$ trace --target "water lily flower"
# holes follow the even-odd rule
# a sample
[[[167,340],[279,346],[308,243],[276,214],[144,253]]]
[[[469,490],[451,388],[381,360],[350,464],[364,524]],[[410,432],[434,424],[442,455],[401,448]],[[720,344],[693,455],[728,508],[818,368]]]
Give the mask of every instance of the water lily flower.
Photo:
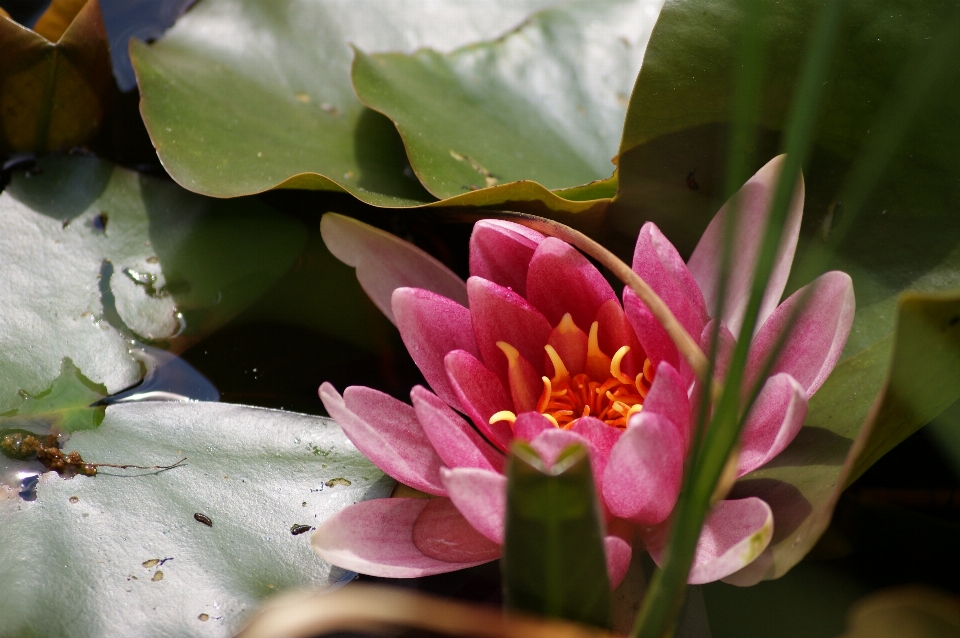
[[[326,519],[312,538],[315,549],[327,561],[350,570],[385,577],[416,577],[456,570],[499,558],[503,541],[506,498],[505,454],[514,439],[528,441],[549,466],[572,443],[587,447],[608,530],[604,541],[611,584],[615,586],[624,578],[638,535],[656,562],[662,559],[669,518],[679,495],[685,459],[691,446],[697,379],[659,323],[629,288],[621,299],[593,264],[569,244],[511,222],[488,220],[476,223],[470,241],[470,278],[465,282],[425,252],[394,236],[343,216],[326,214],[320,223],[324,240],[335,256],[354,267],[363,289],[394,324],[430,387],[414,387],[410,405],[367,387],[347,387],[342,396],[327,382],[319,390],[322,402],[356,447],[390,476],[434,498],[392,498],[359,502]],[[647,222],[639,233],[632,265],[706,352],[714,321],[720,321],[718,351],[722,363],[742,325],[752,274],[783,157],[769,161],[740,191],[741,216],[724,310],[715,318],[708,313],[717,306],[717,269],[728,202],[712,220],[687,264],[655,225]],[[765,465],[793,440],[803,423],[808,401],[836,364],[851,327],[854,305],[852,282],[844,272],[828,272],[816,280],[747,420],[740,445],[738,477]],[[727,577],[757,558],[773,537],[773,516],[768,503],[754,497],[717,502],[704,525],[689,582],[702,583]],[[798,239],[803,203],[802,178],[798,184],[750,350],[745,382],[753,383],[803,295],[800,290],[780,304]]]

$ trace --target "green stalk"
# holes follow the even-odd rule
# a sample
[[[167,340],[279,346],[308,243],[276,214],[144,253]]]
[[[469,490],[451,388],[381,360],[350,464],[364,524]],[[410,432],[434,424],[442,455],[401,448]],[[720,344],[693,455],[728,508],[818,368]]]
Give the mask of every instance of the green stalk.
[[[791,110],[788,116],[783,149],[786,154],[760,250],[744,321],[732,359],[725,386],[718,402],[701,450],[695,452],[688,479],[677,505],[677,512],[663,568],[655,574],[631,635],[643,638],[659,638],[672,635],[683,603],[687,580],[700,532],[709,510],[712,495],[738,439],[742,422],[740,401],[741,385],[750,344],[766,285],[773,268],[789,206],[800,170],[812,147],[813,131],[827,73],[837,39],[844,0],[829,0],[822,12],[810,43]],[[735,175],[734,170],[728,170],[728,180]],[[742,410],[743,415],[749,411],[749,405]]]

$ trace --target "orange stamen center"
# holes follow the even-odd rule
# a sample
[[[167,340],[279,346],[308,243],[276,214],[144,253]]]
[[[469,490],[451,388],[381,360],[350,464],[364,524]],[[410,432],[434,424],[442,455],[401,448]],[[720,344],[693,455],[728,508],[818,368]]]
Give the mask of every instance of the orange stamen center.
[[[543,388],[535,409],[559,428],[570,429],[579,418],[590,416],[597,418],[613,427],[625,428],[630,416],[642,410],[643,403],[653,381],[654,369],[649,359],[645,360],[642,371],[633,378],[625,373],[621,367],[630,347],[625,345],[619,348],[612,358],[601,351],[598,344],[598,321],[591,325],[587,343],[585,371],[572,376],[554,346],[546,345],[545,350],[553,366],[554,378],[542,377]],[[516,418],[515,414],[509,411],[501,411],[492,416],[488,422],[507,421],[512,425]],[[503,348],[504,352],[515,351],[512,347]]]

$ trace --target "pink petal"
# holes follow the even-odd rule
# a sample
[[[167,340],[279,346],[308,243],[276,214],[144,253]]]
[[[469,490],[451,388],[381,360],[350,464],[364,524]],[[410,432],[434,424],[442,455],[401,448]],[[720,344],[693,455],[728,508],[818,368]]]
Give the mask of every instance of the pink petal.
[[[427,556],[415,545],[413,535],[414,525],[427,506],[435,500],[450,501],[446,499],[411,499],[397,498],[364,501],[345,508],[323,522],[312,537],[313,548],[319,556],[330,563],[345,569],[375,576],[393,578],[412,578],[458,570],[488,561],[479,559],[473,562],[450,562]]]
[[[595,475],[602,479],[612,449],[622,435],[623,430],[610,426],[594,417],[583,417],[576,420],[570,430],[581,436],[592,445],[595,452],[591,458]],[[599,492],[601,483],[597,482]]]
[[[733,257],[725,304],[721,317],[733,334],[739,334],[749,297],[756,262],[785,155],[781,155],[772,159],[744,184],[738,192],[740,210],[738,226],[732,252]],[[804,179],[799,175],[790,206],[774,267],[762,302],[757,324],[761,325],[774,310],[779,302],[790,272],[799,234],[804,202]],[[731,206],[732,197],[714,217],[701,238],[688,263],[691,272],[702,290],[709,312],[714,314],[718,300],[718,272],[723,249],[724,219]]]
[[[656,414],[667,418],[675,427],[681,441],[684,451],[688,450],[692,438],[691,425],[691,407],[685,384],[675,369],[668,362],[661,362],[657,369],[649,392],[643,404],[643,412]]]
[[[538,374],[543,375],[544,346],[552,330],[546,319],[522,297],[508,289],[478,277],[470,277],[467,287],[473,325],[482,360],[504,383],[508,382],[508,359],[496,344],[500,340],[514,347],[536,370]]]
[[[784,450],[800,431],[807,413],[807,399],[803,388],[789,374],[781,373],[769,378],[758,396],[745,424],[741,437],[741,447],[738,477],[764,465]]]
[[[421,288],[451,299],[465,307],[468,301],[464,282],[439,261],[415,246],[391,234],[348,217],[333,213],[326,213],[321,219],[321,234],[327,247],[333,255],[346,264],[356,268],[357,277],[362,287],[374,303],[392,322],[397,324],[391,306],[391,297],[394,290],[401,287]]]
[[[501,554],[500,546],[479,533],[460,513],[450,499],[430,499],[413,526],[413,543],[425,556],[461,565],[488,562],[499,558]]]
[[[405,346],[432,389],[445,401],[456,409],[461,407],[450,385],[443,362],[445,355],[452,350],[462,350],[479,356],[469,310],[456,302],[428,291],[414,288],[398,288],[393,292],[392,305],[395,321]]]
[[[452,502],[467,521],[480,533],[494,543],[503,545],[506,503],[507,478],[502,474],[481,469],[467,468],[444,469],[440,470],[444,485],[448,491]]]
[[[514,291],[520,295],[525,297],[528,265],[538,245],[544,238],[540,233],[515,223],[498,220],[481,220],[474,225],[470,241],[470,274],[486,279]]]
[[[629,543],[618,536],[612,535],[604,536],[604,544],[606,559],[608,576],[611,590],[619,586],[625,577],[630,565],[632,554],[632,549]]]
[[[612,449],[604,474],[602,492],[605,503],[613,515],[641,525],[653,525],[665,520],[673,508],[679,493],[682,477],[684,452],[681,440],[675,425],[664,417],[644,410],[631,418],[629,426]]]
[[[359,451],[390,476],[418,490],[437,495],[445,495],[439,472],[442,462],[423,430],[412,407],[376,390],[360,386],[348,387],[342,398],[330,383],[324,383],[319,390],[320,397],[329,414],[341,427],[346,435]]]
[[[513,436],[518,439],[529,442],[535,439],[539,434],[545,430],[555,429],[555,426],[541,414],[533,411],[519,414],[513,426]]]
[[[593,264],[574,247],[556,238],[548,237],[540,243],[530,262],[527,277],[526,298],[542,312],[551,326],[556,326],[568,311],[577,326],[586,332],[594,321],[598,310],[605,301],[618,299],[610,285]]]
[[[769,374],[785,372],[797,380],[809,398],[821,386],[838,361],[851,328],[855,307],[855,302],[852,281],[845,272],[831,271],[820,276],[812,283],[796,292],[780,305],[760,329],[751,345],[746,371],[747,387],[752,385],[776,343],[781,332],[786,329],[792,313],[802,299],[804,292],[812,286],[812,291]]]
[[[639,298],[628,289],[624,293],[624,307],[625,313],[631,325],[641,344],[643,350],[654,366],[658,366],[661,362],[666,362],[679,371],[684,371],[685,362],[681,360],[679,353],[673,342],[645,304],[641,302]],[[692,374],[688,373],[680,375],[686,379],[692,379]]]
[[[470,353],[458,350],[448,354],[444,361],[446,370],[453,389],[460,403],[479,431],[494,445],[505,452],[512,437],[512,431],[508,423],[500,421],[490,425],[489,418],[498,412],[513,409],[512,403],[499,379]]]
[[[614,299],[606,302],[599,308],[596,318],[598,322],[598,344],[602,352],[611,357],[624,345],[629,346],[630,350],[623,359],[621,363],[621,370],[633,378],[642,371],[646,355],[618,300]]]
[[[702,584],[722,579],[738,571],[758,558],[769,544],[773,534],[773,515],[769,506],[759,498],[752,497],[744,499],[719,501],[707,518],[699,539],[694,560],[688,580],[688,584]],[[670,524],[668,522],[648,530],[640,530],[648,551],[658,565],[662,564],[669,539]]]
[[[475,429],[438,397],[421,386],[415,386],[411,392],[411,397],[417,418],[432,446],[447,467],[473,467],[502,472],[505,458],[477,433]]]
[[[687,331],[694,336],[700,335],[708,319],[708,315],[703,296],[698,284],[675,248],[653,223],[648,222],[641,228],[634,252],[633,268],[663,300]],[[642,336],[638,333],[641,343],[645,346]],[[629,289],[625,294],[634,295]]]

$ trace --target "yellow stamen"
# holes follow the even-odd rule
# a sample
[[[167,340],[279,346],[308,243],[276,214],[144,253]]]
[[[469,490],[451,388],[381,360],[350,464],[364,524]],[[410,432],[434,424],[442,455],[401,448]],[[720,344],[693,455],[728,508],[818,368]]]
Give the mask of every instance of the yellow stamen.
[[[507,342],[499,341],[495,344],[505,355],[508,361],[508,366],[513,367],[517,362],[520,356],[518,350]]]
[[[622,383],[629,385],[633,383],[633,380],[627,375],[621,372],[621,362],[630,349],[630,347],[625,345],[618,350],[611,361],[610,370],[611,376],[617,379]]]
[[[556,418],[549,414],[543,414],[543,416],[549,420],[553,425],[555,427],[559,428],[560,426]]]
[[[591,326],[588,337],[587,354],[586,372],[589,377],[598,380],[602,379],[607,376],[610,369],[611,361],[599,348],[598,338],[599,322],[595,321]]]
[[[652,383],[654,376],[655,370],[652,363],[649,358],[645,360],[643,367],[643,375],[649,383]]]
[[[641,412],[643,408],[642,404],[639,403],[632,406],[625,416],[627,421],[635,414],[637,414]]]
[[[548,409],[552,391],[552,384],[549,378],[543,375],[542,380],[544,384],[544,390],[537,404],[537,412],[543,413]]]
[[[555,383],[560,383],[569,378],[569,374],[559,355],[553,347],[550,344],[543,346],[554,367],[555,374],[552,380]]]
[[[506,421],[512,426],[516,419],[516,415],[510,411],[504,410],[494,414],[494,415],[490,417],[489,422],[491,425],[501,421]]]

